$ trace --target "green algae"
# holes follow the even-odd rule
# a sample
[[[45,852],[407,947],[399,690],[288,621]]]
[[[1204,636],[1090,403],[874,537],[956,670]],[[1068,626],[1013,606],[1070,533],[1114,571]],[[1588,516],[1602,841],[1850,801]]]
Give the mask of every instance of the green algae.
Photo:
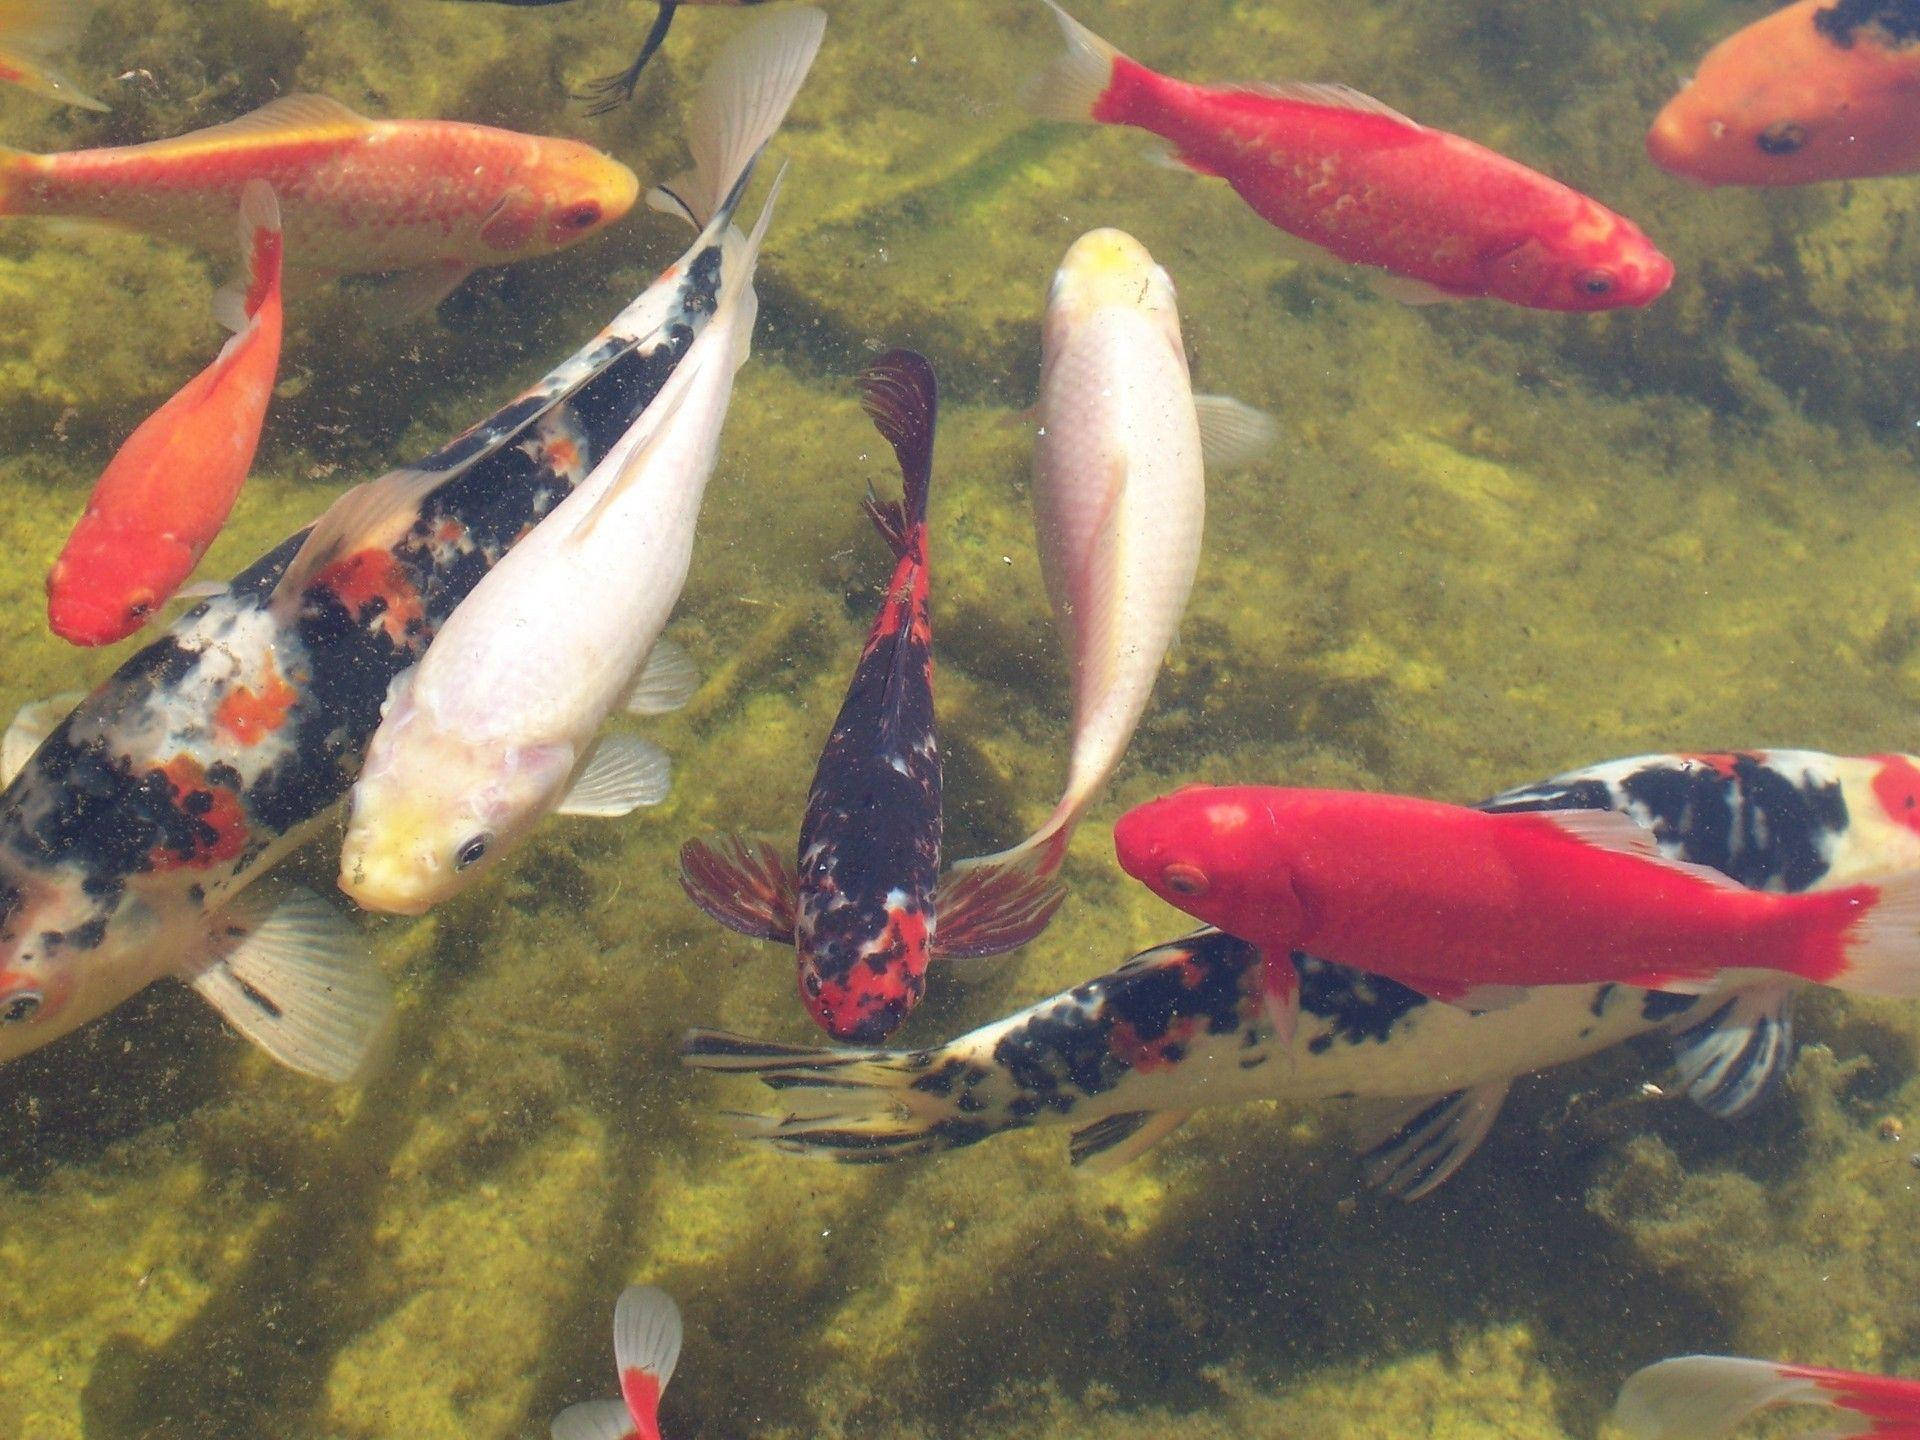
[[[1500,0],[1086,5],[1085,20],[1144,61],[1197,78],[1335,77],[1553,171],[1639,218],[1681,265],[1675,290],[1647,314],[1574,319],[1472,306],[1411,312],[1282,249],[1222,185],[1148,165],[1138,136],[1027,124],[1018,91],[1054,42],[1040,7],[833,0],[828,46],[775,151],[792,162],[765,260],[756,359],[742,374],[677,631],[709,678],[688,710],[646,726],[677,758],[674,798],[625,822],[554,821],[496,878],[423,922],[367,921],[403,999],[392,1055],[365,1088],[333,1094],[274,1069],[171,985],[0,1076],[0,1433],[25,1437],[530,1437],[569,1401],[611,1393],[610,1306],[629,1279],[667,1286],[690,1325],[665,1417],[671,1435],[1159,1435],[1588,1437],[1629,1369],[1670,1352],[1714,1348],[1908,1372],[1920,1367],[1911,1246],[1920,1029],[1906,1007],[1820,999],[1786,1096],[1736,1127],[1638,1098],[1660,1057],[1630,1050],[1522,1087],[1487,1149],[1440,1195],[1410,1208],[1359,1191],[1338,1117],[1259,1106],[1201,1117],[1144,1163],[1106,1180],[1069,1173],[1059,1134],[1021,1134],[926,1164],[835,1170],[744,1147],[716,1116],[763,1097],[678,1070],[673,1049],[689,1023],[807,1039],[787,953],[715,929],[679,896],[671,857],[685,836],[736,825],[788,840],[887,568],[857,499],[893,471],[849,384],[873,349],[919,344],[947,383],[933,507],[935,617],[952,854],[1009,844],[1044,815],[1065,776],[1066,670],[1033,557],[1026,470],[1041,304],[1059,253],[1093,224],[1129,227],[1175,275],[1196,381],[1274,410],[1286,439],[1267,463],[1210,480],[1208,546],[1189,616],[1127,763],[1072,848],[1070,908],[1021,956],[940,975],[905,1038],[928,1043],[1100,971],[1186,922],[1117,874],[1108,833],[1124,807],[1190,778],[1261,778],[1473,797],[1574,764],[1649,749],[1778,743],[1855,753],[1908,747],[1920,686],[1920,581],[1915,581],[1913,180],[1781,194],[1688,191],[1640,158],[1640,129],[1707,42],[1764,6],[1615,0],[1570,11]],[[687,87],[742,15],[689,7],[632,108],[590,119],[563,92],[624,64],[652,7],[609,0],[527,11],[424,0],[106,0],[69,69],[117,108],[100,118],[0,96],[5,138],[30,150],[137,140],[222,120],[289,88],[321,89],[373,114],[447,115],[584,136],[656,179],[678,170]],[[1,705],[92,683],[132,647],[88,656],[46,636],[40,579],[113,444],[218,346],[207,297],[228,262],[120,235],[9,221],[0,235]],[[225,575],[310,519],[344,486],[427,450],[574,347],[678,251],[684,232],[641,214],[588,247],[476,280],[432,319],[378,329],[365,297],[322,288],[294,299],[282,385],[255,478],[205,569]],[[324,843],[289,868],[329,889]]]

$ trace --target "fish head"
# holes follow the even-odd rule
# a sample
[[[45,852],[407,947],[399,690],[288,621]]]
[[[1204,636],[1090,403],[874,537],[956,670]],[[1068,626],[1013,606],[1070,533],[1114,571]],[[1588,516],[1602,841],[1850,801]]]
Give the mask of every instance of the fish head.
[[[1552,238],[1530,237],[1497,254],[1489,264],[1487,282],[1490,294],[1531,308],[1561,311],[1597,311],[1649,305],[1667,291],[1675,275],[1674,265],[1631,221],[1584,197],[1574,220],[1561,234]]]
[[[1179,339],[1177,296],[1171,278],[1140,243],[1127,233],[1108,227],[1087,232],[1070,246],[1051,282],[1048,300],[1048,324],[1080,322],[1096,311],[1113,308],[1133,309],[1155,318],[1170,327],[1176,345]]]
[[[571,744],[513,745],[485,738],[471,738],[400,715],[401,725],[390,733],[396,714],[391,707],[383,729],[352,792],[338,880],[341,889],[363,908],[390,913],[420,914],[455,895],[497,863],[563,795],[576,758]]]
[[[629,167],[591,147],[571,141],[554,141],[544,147],[535,170],[522,176],[499,197],[480,228],[481,241],[506,258],[560,250],[588,238],[626,216],[639,197],[639,179]]]
[[[117,642],[141,629],[174,592],[199,558],[178,540],[155,534],[129,538],[117,533],[90,533],[92,526],[79,529],[50,570],[47,580],[49,626],[56,634],[76,645],[99,646]]]
[[[1707,185],[1794,185],[1874,173],[1872,147],[1860,132],[1862,114],[1879,94],[1911,89],[1915,82],[1910,64],[1903,69],[1869,35],[1857,33],[1843,46],[1819,29],[1815,15],[1828,0],[1804,0],[1770,15],[1724,39],[1704,57],[1691,80],[1660,110],[1645,139],[1649,158],[1668,172]]]
[[[109,939],[108,918],[113,905],[78,885],[66,885],[10,865],[0,866],[0,1061],[10,1060],[51,1042],[101,1013],[107,1004],[86,1005],[84,993],[90,979],[97,980]]]
[[[1193,785],[1135,808],[1120,819],[1113,834],[1121,868],[1176,908],[1234,934],[1260,942],[1270,935],[1294,935],[1306,921],[1298,892],[1296,847],[1275,822],[1275,807],[1261,790]]]

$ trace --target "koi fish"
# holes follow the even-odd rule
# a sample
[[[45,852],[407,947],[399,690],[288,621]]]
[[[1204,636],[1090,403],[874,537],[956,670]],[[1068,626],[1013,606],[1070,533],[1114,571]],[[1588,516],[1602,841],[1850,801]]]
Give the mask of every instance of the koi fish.
[[[669,764],[662,750],[637,736],[598,734],[616,705],[644,715],[683,704],[697,682],[685,657],[659,640],[688,575],[697,523],[737,372],[747,357],[758,303],[751,283],[774,199],[748,238],[730,226],[753,162],[712,154],[683,195],[694,219],[722,231],[713,317],[653,400],[583,483],[477,586],[442,627],[421,663],[395,679],[352,799],[339,876],[340,888],[366,908],[417,915],[454,894],[510,853],[549,812],[617,817],[666,798]],[[822,11],[803,8],[776,12],[729,47],[710,75],[715,93],[758,86],[751,133],[763,141],[777,126],[808,72],[825,27]]]
[[[659,1440],[658,1402],[676,1367],[683,1341],[683,1327],[677,1304],[658,1288],[632,1286],[624,1290],[615,1304],[614,1347],[622,1394],[621,1400],[582,1402],[558,1413],[551,1425],[552,1440]]]
[[[1012,868],[985,867],[941,881],[942,769],[935,735],[926,525],[937,402],[935,374],[924,356],[896,349],[867,370],[861,380],[863,406],[894,450],[904,479],[902,502],[866,501],[866,512],[897,557],[893,575],[813,779],[801,829],[797,867],[788,867],[770,845],[737,837],[689,841],[681,851],[681,883],[690,899],[711,918],[742,933],[796,947],[800,999],[810,1015],[835,1038],[873,1042],[894,1031],[923,996],[930,956],[981,956],[1016,948],[1044,929],[1064,895],[1059,885]]]
[[[1791,1059],[1793,981],[1777,976],[1710,997],[1679,995],[1609,983],[1535,987],[1506,1008],[1475,1013],[1430,1001],[1414,989],[1292,951],[1300,1018],[1292,1050],[1278,1056],[1259,947],[1210,929],[1139,954],[1120,968],[940,1046],[908,1052],[797,1047],[705,1030],[689,1033],[682,1057],[697,1069],[754,1075],[792,1105],[777,1116],[736,1118],[743,1134],[786,1151],[863,1164],[964,1147],[1012,1129],[1069,1124],[1073,1161],[1107,1168],[1135,1157],[1199,1108],[1251,1100],[1402,1099],[1411,1103],[1374,1133],[1362,1158],[1369,1183],[1410,1200],[1430,1192],[1460,1168],[1490,1129],[1514,1078],[1588,1056],[1642,1034],[1664,1033],[1673,1044],[1680,1092],[1719,1118],[1735,1118],[1760,1100]],[[1920,866],[1920,776],[1913,757],[1853,758],[1782,749],[1709,756],[1650,755],[1610,761],[1508,791],[1482,804],[1488,811],[1616,810],[1651,830],[1664,856],[1714,868],[1753,889],[1798,893],[1893,877]]]
[[[1413,303],[1483,297],[1546,310],[1589,311],[1649,305],[1670,287],[1674,266],[1632,222],[1555,180],[1456,135],[1423,126],[1374,99],[1342,85],[1294,83],[1223,88],[1197,85],[1158,74],[1127,57],[1048,1],[1068,45],[1034,93],[1041,114],[1058,120],[1135,126],[1169,141],[1178,162],[1199,174],[1225,179],[1266,222],[1341,261],[1376,269],[1383,292]]]
[[[755,5],[761,0],[656,0],[659,14],[644,40],[637,58],[623,71],[590,83],[582,97],[590,102],[588,114],[603,114],[632,99],[645,66],[666,41],[675,13],[680,5]],[[546,6],[566,2],[566,0],[487,0],[487,2],[525,7]]]
[[[140,629],[183,583],[225,523],[251,468],[274,383],[282,341],[281,226],[273,190],[263,181],[253,181],[241,192],[240,229],[244,274],[240,283],[216,295],[216,313],[234,333],[214,361],[136,429],[109,464],[47,579],[49,625],[56,634],[77,645],[96,646],[117,642]]]
[[[110,107],[81,91],[51,64],[49,56],[75,42],[91,11],[91,0],[0,0],[0,79],[52,100],[104,113]]]
[[[187,979],[240,1031],[292,1067],[331,1079],[353,1074],[371,1050],[386,1010],[385,987],[351,924],[309,895],[273,905],[242,892],[326,824],[356,776],[392,680],[418,661],[439,627],[486,573],[570,492],[660,391],[710,321],[725,274],[724,226],[716,222],[600,335],[516,399],[415,465],[347,493],[309,530],[291,536],[128,660],[47,735],[0,797],[0,1062],[30,1052],[102,1014],[164,974]],[[695,152],[736,157],[738,173],[757,149],[757,82],[696,100]]]
[[[1614,1423],[1635,1440],[1720,1440],[1750,1417],[1782,1406],[1820,1407],[1839,1416],[1839,1427],[1818,1432],[1826,1437],[1877,1436],[1892,1440],[1909,1440],[1920,1433],[1920,1381],[1746,1358],[1709,1355],[1688,1355],[1661,1361],[1637,1371],[1624,1383],[1613,1413]]]
[[[229,217],[249,180],[266,179],[279,197],[289,252],[301,268],[325,275],[389,273],[393,302],[408,308],[438,303],[478,267],[505,264],[569,247],[624,217],[637,198],[638,180],[625,165],[580,142],[441,120],[373,121],[322,95],[296,95],[276,100],[234,121],[147,144],[40,155],[0,149],[0,215],[64,217],[102,221],[215,251],[222,243]]]
[[[1920,110],[1914,97],[1920,83],[1920,14],[1912,0],[1799,0],[1734,33],[1707,52],[1691,79],[1659,113],[1646,138],[1647,151],[1656,164],[1677,175],[1708,185],[1782,186],[1909,173],[1920,169]]]
[[[1514,1003],[1517,987],[1611,981],[1696,994],[1766,970],[1864,993],[1903,995],[1919,991],[1920,871],[1904,869],[1796,895],[1753,891],[1716,869],[1664,854],[1659,833],[1625,812],[1544,807],[1534,792],[1499,798],[1485,811],[1396,796],[1270,788],[1193,786],[1128,812],[1115,829],[1121,867],[1179,908],[1263,946],[1269,957],[1269,1002],[1283,1031],[1290,1025],[1297,989],[1283,957],[1295,948],[1394,979],[1432,997],[1474,1008]],[[1893,793],[1915,773],[1906,756],[1838,764],[1881,766],[1874,783]],[[1688,759],[1689,772],[1738,766],[1737,756]]]
[[[1198,571],[1205,505],[1202,457],[1215,466],[1242,463],[1271,443],[1278,429],[1269,417],[1225,397],[1192,395],[1172,280],[1135,239],[1117,230],[1101,228],[1074,242],[1052,280],[1044,328],[1032,494],[1043,575],[1057,627],[1067,639],[1073,674],[1073,735],[1066,788],[1054,810],[1035,833],[1012,850],[955,865],[957,874],[977,865],[1025,864],[1043,879],[1058,870],[1076,825],[1117,767],[1147,703]]]

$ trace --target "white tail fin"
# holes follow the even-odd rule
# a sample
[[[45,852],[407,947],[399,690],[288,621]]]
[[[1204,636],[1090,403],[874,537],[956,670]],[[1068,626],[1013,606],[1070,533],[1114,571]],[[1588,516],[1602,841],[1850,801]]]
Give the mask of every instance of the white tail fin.
[[[1816,1380],[1794,1372],[1794,1368],[1756,1359],[1691,1354],[1666,1360],[1644,1368],[1628,1378],[1616,1402],[1613,1421],[1636,1440],[1721,1440],[1747,1417],[1774,1406],[1792,1403],[1826,1403],[1826,1398]]]
[[[93,0],[0,0],[0,47],[13,53],[16,73],[6,77],[25,88],[54,100],[96,111],[106,112],[109,107],[81,90],[47,62],[48,57],[76,41],[94,9]]]
[[[825,13],[811,6],[772,11],[732,39],[712,65],[695,100],[689,144],[695,164],[690,174],[672,183],[671,193],[697,225],[705,226],[728,199],[759,152],[780,125],[806,77],[820,45],[826,22]]]
[[[1092,123],[1094,109],[1111,82],[1114,63],[1121,52],[1074,19],[1053,0],[1042,0],[1052,12],[1066,41],[1066,49],[1055,57],[1049,69],[1032,85],[1027,104],[1042,118],[1081,123]]]
[[[617,1301],[614,1325],[616,1362],[624,1378],[625,1372],[635,1369],[653,1377],[660,1391],[665,1389],[675,1369],[683,1342],[683,1323],[676,1302],[659,1288],[635,1286],[625,1289]]]
[[[268,290],[279,283],[282,253],[281,248],[282,220],[275,192],[265,180],[249,180],[242,192],[238,221],[241,270],[234,280],[216,292],[213,304],[215,318],[227,329],[237,334],[245,330]]]

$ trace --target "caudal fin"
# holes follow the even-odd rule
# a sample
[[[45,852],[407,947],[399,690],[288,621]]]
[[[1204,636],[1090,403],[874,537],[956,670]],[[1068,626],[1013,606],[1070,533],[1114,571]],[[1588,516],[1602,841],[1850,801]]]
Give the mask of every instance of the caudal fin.
[[[903,480],[903,502],[882,502],[869,495],[865,510],[898,556],[907,556],[920,548],[915,537],[923,537],[927,518],[932,455],[938,410],[937,380],[932,365],[923,355],[908,349],[894,349],[865,370],[860,377],[861,404],[876,427],[894,449]]]
[[[675,1369],[683,1342],[683,1325],[678,1307],[669,1295],[655,1287],[628,1287],[617,1300],[614,1325],[615,1351],[622,1393],[631,1420],[641,1440],[658,1440],[658,1409],[660,1398]]]
[[[770,11],[734,37],[709,69],[694,104],[689,144],[695,162],[691,171],[648,195],[653,208],[679,212],[700,228],[737,201],[759,152],[781,124],[818,51],[827,18],[823,11],[806,6]]]
[[[1055,56],[1048,70],[1032,85],[1027,97],[1030,108],[1040,117],[1068,122],[1094,123],[1096,109],[1112,80],[1115,61],[1123,57],[1116,48],[1083,26],[1052,0],[1043,0],[1059,25],[1066,48]]]
[[[1636,1440],[1721,1440],[1744,1420],[1764,1410],[1787,1405],[1816,1406],[1861,1417],[1833,1435],[1909,1435],[1920,1422],[1920,1381],[1900,1379],[1736,1357],[1692,1355],[1660,1361],[1633,1374],[1622,1387],[1614,1412],[1614,1422]]]
[[[1874,887],[1853,887],[1854,891],[1878,890],[1865,914],[1854,923],[1848,936],[1845,963],[1836,975],[1808,974],[1806,978],[1819,980],[1850,992],[1899,998],[1920,997],[1920,874],[1902,876]],[[1839,903],[1862,904],[1850,891],[1834,891],[1824,897]]]
[[[696,1069],[750,1075],[784,1096],[779,1115],[728,1115],[736,1133],[786,1152],[852,1163],[878,1163],[965,1146],[1021,1122],[968,1114],[961,1106],[968,1092],[960,1087],[945,1095],[916,1087],[916,1081],[938,1069],[947,1052],[941,1048],[911,1052],[810,1047],[760,1041],[719,1031],[693,1030],[682,1040],[682,1062]]]
[[[249,180],[242,192],[238,226],[242,268],[235,280],[215,293],[214,316],[229,330],[240,334],[269,298],[280,289],[283,258],[283,238],[281,216],[275,193],[266,180]]]

